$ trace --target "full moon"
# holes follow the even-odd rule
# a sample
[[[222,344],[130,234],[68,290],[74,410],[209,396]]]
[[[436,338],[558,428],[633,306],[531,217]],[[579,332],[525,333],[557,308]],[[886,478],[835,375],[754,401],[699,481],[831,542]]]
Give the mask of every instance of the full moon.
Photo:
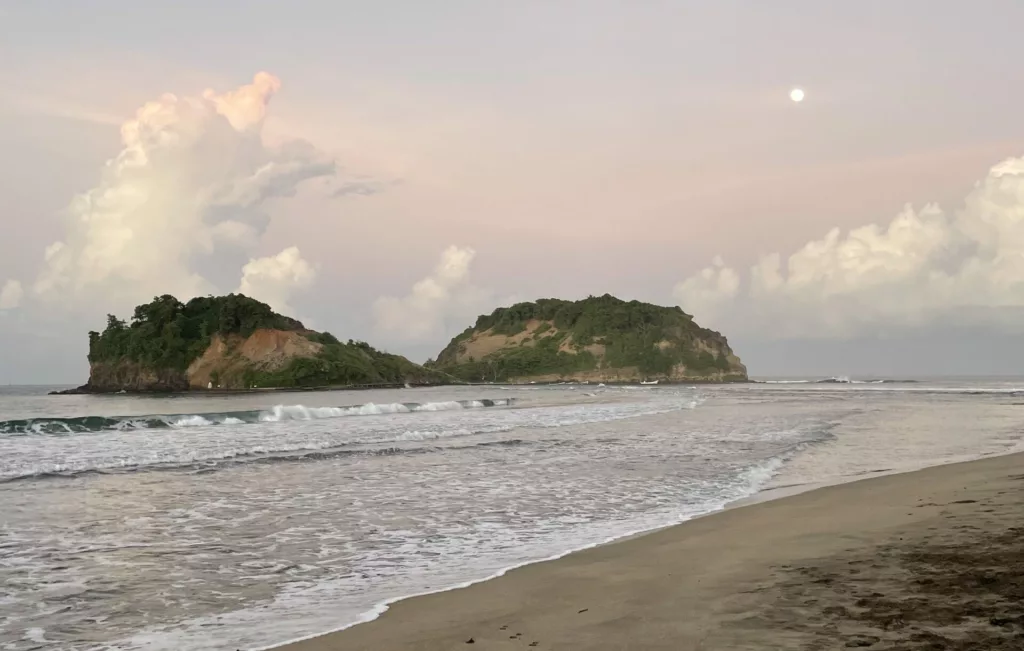
[[[805,94],[803,90],[799,88],[793,88],[789,94],[790,99],[794,102],[798,103],[804,100]]]

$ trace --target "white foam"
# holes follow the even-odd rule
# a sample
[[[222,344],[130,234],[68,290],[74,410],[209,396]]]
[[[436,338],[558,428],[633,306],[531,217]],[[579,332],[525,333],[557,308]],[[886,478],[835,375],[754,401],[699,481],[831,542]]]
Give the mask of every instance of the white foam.
[[[230,612],[196,618],[171,627],[141,631],[113,646],[161,651],[195,650],[218,647],[246,647],[256,651],[262,651],[340,631],[375,619],[387,611],[392,604],[411,598],[459,589],[500,577],[513,570],[536,563],[559,559],[570,554],[684,522],[722,509],[736,500],[755,494],[781,464],[780,460],[771,459],[741,473],[731,489],[708,501],[685,510],[673,509],[655,513],[641,514],[629,522],[589,522],[583,518],[580,530],[551,529],[547,544],[537,548],[535,556],[510,562],[494,569],[485,569],[488,557],[469,554],[458,567],[471,577],[461,581],[434,576],[409,577],[409,592],[384,599],[360,611],[354,611],[341,625],[333,626],[329,623],[343,616],[335,600],[346,591],[347,578],[329,579],[307,587],[288,588],[276,595],[272,602]],[[219,636],[226,631],[246,633],[229,641]],[[484,563],[474,576],[473,562]],[[514,556],[530,552],[519,546]],[[312,633],[293,636],[298,631],[317,631]],[[292,637],[287,637],[285,631],[292,631]],[[254,641],[262,637],[263,644]],[[435,584],[430,587],[411,587]],[[274,639],[274,630],[280,634]]]
[[[324,407],[312,408],[301,405],[277,405],[270,410],[260,414],[259,419],[262,422],[278,422],[286,420],[308,420],[322,418],[328,418],[339,417],[347,415],[346,410],[342,408]]]
[[[385,403],[381,404],[371,403],[350,407],[309,407],[302,405],[278,405],[260,414],[259,420],[263,422],[277,422],[287,420],[307,420],[358,416],[392,414],[414,412],[429,412],[464,409],[463,405],[456,401],[430,402],[410,407],[402,403]],[[479,401],[473,401],[473,407],[484,407],[483,403]],[[496,404],[503,404],[497,401]]]
[[[209,491],[214,503],[180,493],[181,512],[136,510],[155,520],[139,526],[139,540],[149,528],[180,549],[183,539],[205,545],[213,537],[232,534],[221,523],[253,522],[247,531],[271,531],[266,543],[239,536],[238,549],[265,562],[232,573],[241,563],[224,564],[220,577],[167,581],[189,592],[184,601],[201,617],[183,622],[162,618],[103,627],[105,636],[133,636],[129,644],[103,639],[107,648],[190,651],[212,648],[251,648],[373,619],[399,599],[476,583],[514,568],[689,519],[750,495],[767,485],[873,470],[955,454],[976,454],[1021,448],[1019,417],[1009,399],[978,397],[967,410],[965,398],[924,395],[880,400],[878,411],[862,411],[871,387],[774,388],[749,385],[685,390],[680,386],[633,394],[601,391],[607,400],[568,398],[568,389],[532,389],[516,410],[472,409],[474,402],[435,413],[321,421],[313,412],[284,425],[258,423],[222,429],[216,437],[201,428],[156,428],[145,435],[106,431],[100,436],[23,438],[11,441],[13,455],[0,460],[0,475],[17,466],[18,458],[65,468],[164,463],[171,459],[205,461],[220,458],[366,446],[394,449],[445,450],[437,453],[391,456],[341,454],[306,464],[266,464],[251,471],[192,477],[185,473],[164,473],[152,479]],[[261,581],[269,600],[229,602],[236,579]],[[765,397],[807,392],[809,400],[776,402]],[[529,447],[475,446],[509,439],[526,442]],[[57,631],[58,620],[32,616],[33,624]],[[703,401],[702,391],[716,399],[710,408],[684,413]],[[40,490],[61,490],[72,482],[40,483]],[[306,514],[288,528],[275,525],[296,513]],[[448,388],[431,396],[463,396]],[[488,433],[516,429],[511,438]],[[195,594],[205,595],[202,605],[191,601]],[[395,404],[381,398],[375,409]],[[860,391],[852,402],[841,394]],[[131,482],[135,474],[109,481]],[[94,540],[94,530],[78,532]],[[339,416],[356,415],[340,407]]]
[[[469,436],[474,434],[473,430],[463,429],[456,430],[426,431],[407,431],[389,438],[382,439],[374,442],[381,442],[392,441],[396,442],[405,441],[421,441],[442,439],[461,436]]]
[[[416,407],[415,411],[429,412],[436,411],[457,410],[465,408],[461,403],[454,401],[444,401],[446,402],[425,403]],[[483,403],[477,401],[473,401],[477,407],[483,407]]]
[[[149,423],[143,419],[134,418],[132,419],[124,419],[114,425],[114,429],[121,430],[121,431],[139,429],[145,429],[149,427]]]
[[[734,489],[717,499],[683,512],[665,513],[647,518],[643,524],[628,526],[613,534],[584,541],[579,539],[566,543],[564,548],[559,551],[508,565],[475,578],[438,587],[413,592],[378,602],[350,621],[331,629],[275,642],[265,646],[256,647],[251,651],[264,651],[338,632],[376,619],[385,613],[392,604],[412,598],[460,589],[501,577],[509,572],[529,565],[556,560],[575,553],[678,524],[719,511],[734,502],[757,493],[765,485],[784,463],[783,458],[772,458],[742,472]],[[218,623],[225,623],[225,619],[239,619],[235,624],[263,622],[272,617],[276,606],[281,606],[288,610],[300,609],[306,613],[323,608],[322,596],[326,586],[319,586],[311,590],[276,597],[272,605],[236,611],[217,616]],[[139,635],[131,639],[132,643],[149,642],[145,647],[161,650],[182,648],[190,642],[189,648],[199,648],[205,642],[202,640],[205,618],[188,621],[188,626],[176,630],[172,635],[160,634]],[[150,646],[158,639],[160,646]],[[606,529],[608,522],[601,526]]]
[[[213,424],[211,421],[201,416],[195,415],[190,416],[184,416],[171,421],[171,426],[176,427],[193,427],[208,426]]]
[[[166,418],[169,427],[150,429],[142,439],[130,428],[103,430],[98,436],[27,438],[19,443],[7,442],[20,448],[0,460],[0,479],[55,473],[76,473],[85,471],[212,463],[249,456],[283,455],[298,452],[405,441],[409,443],[474,434],[489,434],[519,428],[553,428],[590,423],[601,423],[695,408],[705,397],[691,393],[673,396],[666,393],[664,398],[651,402],[612,401],[607,403],[583,402],[510,410],[481,408],[491,401],[438,401],[415,405],[396,403],[371,403],[353,408],[280,405],[259,414],[257,422],[245,423],[237,417],[193,414]],[[341,427],[328,424],[331,419],[352,417],[361,413],[402,414],[412,411],[423,414],[423,419],[355,418]],[[209,437],[205,427],[230,426],[230,433]],[[509,405],[509,399],[492,399],[494,406]],[[289,428],[274,425],[284,422],[293,423]]]
[[[768,483],[778,472],[783,466],[787,458],[781,456],[770,459],[761,464],[755,466],[744,471],[741,476],[748,489],[751,494],[755,493]]]
[[[26,629],[24,638],[32,642],[39,644],[48,644],[51,642],[45,636],[45,630],[37,627]]]
[[[916,386],[895,382],[886,382],[882,379],[872,381],[855,381],[847,383],[833,382],[812,382],[799,384],[812,384],[813,388],[806,391],[831,391],[908,393],[1002,395],[1024,393],[1024,387],[1018,386],[996,387],[978,385],[974,386],[938,386],[920,385]],[[766,381],[758,384],[798,384],[797,382],[772,382]]]

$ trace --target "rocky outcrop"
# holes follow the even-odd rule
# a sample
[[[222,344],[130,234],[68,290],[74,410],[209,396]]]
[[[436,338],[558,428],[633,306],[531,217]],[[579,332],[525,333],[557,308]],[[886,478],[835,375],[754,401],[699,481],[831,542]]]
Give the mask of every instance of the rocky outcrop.
[[[312,339],[323,335],[307,330],[291,330],[259,329],[247,337],[235,334],[211,336],[209,345],[202,354],[191,362],[186,370],[152,368],[137,362],[125,359],[115,362],[91,362],[89,383],[75,389],[52,392],[56,394],[129,393],[164,393],[197,390],[233,390],[275,388],[282,385],[262,385],[252,378],[267,378],[286,370],[298,360],[316,366],[327,364],[321,354],[326,345]],[[421,385],[444,383],[445,379],[441,374],[426,369],[403,358],[379,353],[362,344],[341,344],[335,341],[326,346],[346,349],[366,367],[371,369],[383,358],[389,358],[391,365],[399,368],[398,375],[377,377],[369,382],[373,385],[393,384],[399,387],[406,383]],[[349,382],[337,382],[343,386]]]
[[[674,364],[668,372],[644,372],[634,365],[617,367],[607,363],[607,345],[595,344],[577,348],[568,336],[560,342],[558,349],[562,354],[575,355],[585,351],[597,358],[595,368],[568,372],[510,375],[506,379],[513,382],[573,382],[636,383],[647,381],[702,383],[742,382],[748,379],[746,367],[730,348],[724,338],[694,341],[691,347],[699,353],[706,351],[717,359],[721,357],[727,361],[727,368],[700,368],[682,363]],[[474,333],[454,348],[439,356],[439,367],[447,369],[482,360],[501,358],[502,352],[522,347],[536,346],[538,341],[548,337],[559,337],[560,331],[548,322],[532,321],[523,332],[508,336],[488,330]],[[670,351],[683,344],[664,340],[657,343],[662,351]]]
[[[248,372],[273,372],[281,370],[297,358],[315,358],[324,346],[308,339],[304,332],[261,329],[246,338],[236,335],[214,335],[209,346],[203,354],[191,363],[186,371],[171,369],[154,369],[130,360],[91,363],[89,381],[81,387],[58,393],[114,393],[118,392],[139,393],[181,392],[193,389],[246,389],[244,379]]]
[[[747,370],[722,334],[696,325],[691,316],[676,307],[663,307],[636,301],[628,302],[606,295],[573,302],[556,299],[542,299],[533,303],[521,303],[478,318],[476,325],[457,336],[439,354],[433,366],[467,381],[546,382],[579,381],[612,383],[661,382],[734,382],[747,380]]]
[[[131,360],[123,360],[115,363],[103,362],[91,363],[89,380],[85,385],[72,390],[58,393],[115,393],[123,391],[128,392],[147,392],[162,393],[186,391],[189,387],[188,379],[185,373],[174,369],[151,369]]]
[[[151,302],[136,306],[129,322],[108,314],[105,330],[89,332],[90,381],[72,392],[165,392],[207,389],[225,390],[287,388],[291,389],[371,387],[411,384],[440,383],[444,375],[415,364],[403,357],[375,349],[366,342],[351,339],[344,343],[329,333],[309,330],[300,321],[274,312],[269,305],[241,294],[197,297],[183,303],[170,294],[155,297]]]

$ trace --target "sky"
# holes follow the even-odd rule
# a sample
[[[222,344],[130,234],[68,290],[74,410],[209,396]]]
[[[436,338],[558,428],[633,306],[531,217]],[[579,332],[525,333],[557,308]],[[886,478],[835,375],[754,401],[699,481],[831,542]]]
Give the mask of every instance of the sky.
[[[1023,4],[1010,0],[823,3],[810,0],[628,3],[608,0],[416,1],[174,2],[0,0],[0,383],[80,383],[87,377],[87,332],[161,293],[188,297],[242,291],[321,329],[424,361],[483,313],[520,300],[605,294],[683,307],[700,324],[722,331],[755,377],[820,375],[901,376],[1020,374],[1024,359],[1024,123],[1018,115],[1024,96]],[[804,102],[789,100],[793,87],[805,89]]]

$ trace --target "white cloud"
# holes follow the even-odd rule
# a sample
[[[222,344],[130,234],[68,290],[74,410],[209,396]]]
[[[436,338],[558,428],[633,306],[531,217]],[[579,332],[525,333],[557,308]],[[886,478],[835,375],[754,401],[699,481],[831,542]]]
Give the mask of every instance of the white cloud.
[[[712,265],[702,270],[693,276],[679,283],[675,290],[676,296],[685,298],[684,308],[690,313],[706,314],[718,309],[721,303],[733,299],[739,289],[740,280],[739,275],[732,269],[724,266],[724,262],[720,256],[715,256]]]
[[[378,328],[405,341],[422,341],[438,338],[450,333],[454,329],[463,330],[490,301],[490,293],[475,286],[469,281],[470,267],[476,255],[474,249],[452,246],[448,247],[442,254],[439,262],[431,274],[414,284],[409,294],[403,297],[381,297],[374,303],[374,312]]]
[[[315,269],[302,257],[298,248],[293,246],[285,249],[276,255],[251,260],[242,268],[243,274],[238,292],[267,303],[277,312],[290,316],[295,316],[288,302],[293,291],[310,287],[316,276]]]
[[[121,127],[122,151],[104,166],[98,186],[75,198],[67,209],[68,223],[64,238],[45,249],[43,269],[32,286],[33,298],[60,306],[101,302],[106,310],[122,309],[158,294],[171,293],[181,298],[230,289],[270,222],[264,206],[267,199],[292,196],[304,181],[335,176],[335,162],[307,143],[294,140],[272,148],[263,142],[261,133],[269,101],[281,86],[277,77],[261,71],[249,84],[222,94],[207,89],[200,97],[181,97],[169,94],[147,103]],[[252,278],[269,284],[268,277],[258,275]],[[256,274],[265,273],[259,264]]]
[[[13,280],[8,280],[0,290],[0,310],[6,310],[18,307],[23,296],[23,289],[20,282]]]
[[[994,166],[966,197],[963,209],[951,216],[932,204],[916,210],[908,206],[884,228],[873,224],[842,233],[836,228],[784,258],[777,253],[764,256],[750,268],[743,292],[739,274],[719,261],[675,286],[675,297],[684,310],[692,311],[699,322],[731,332],[749,332],[769,336],[856,336],[931,325],[981,325],[1024,331],[1024,158],[1013,158]]]

